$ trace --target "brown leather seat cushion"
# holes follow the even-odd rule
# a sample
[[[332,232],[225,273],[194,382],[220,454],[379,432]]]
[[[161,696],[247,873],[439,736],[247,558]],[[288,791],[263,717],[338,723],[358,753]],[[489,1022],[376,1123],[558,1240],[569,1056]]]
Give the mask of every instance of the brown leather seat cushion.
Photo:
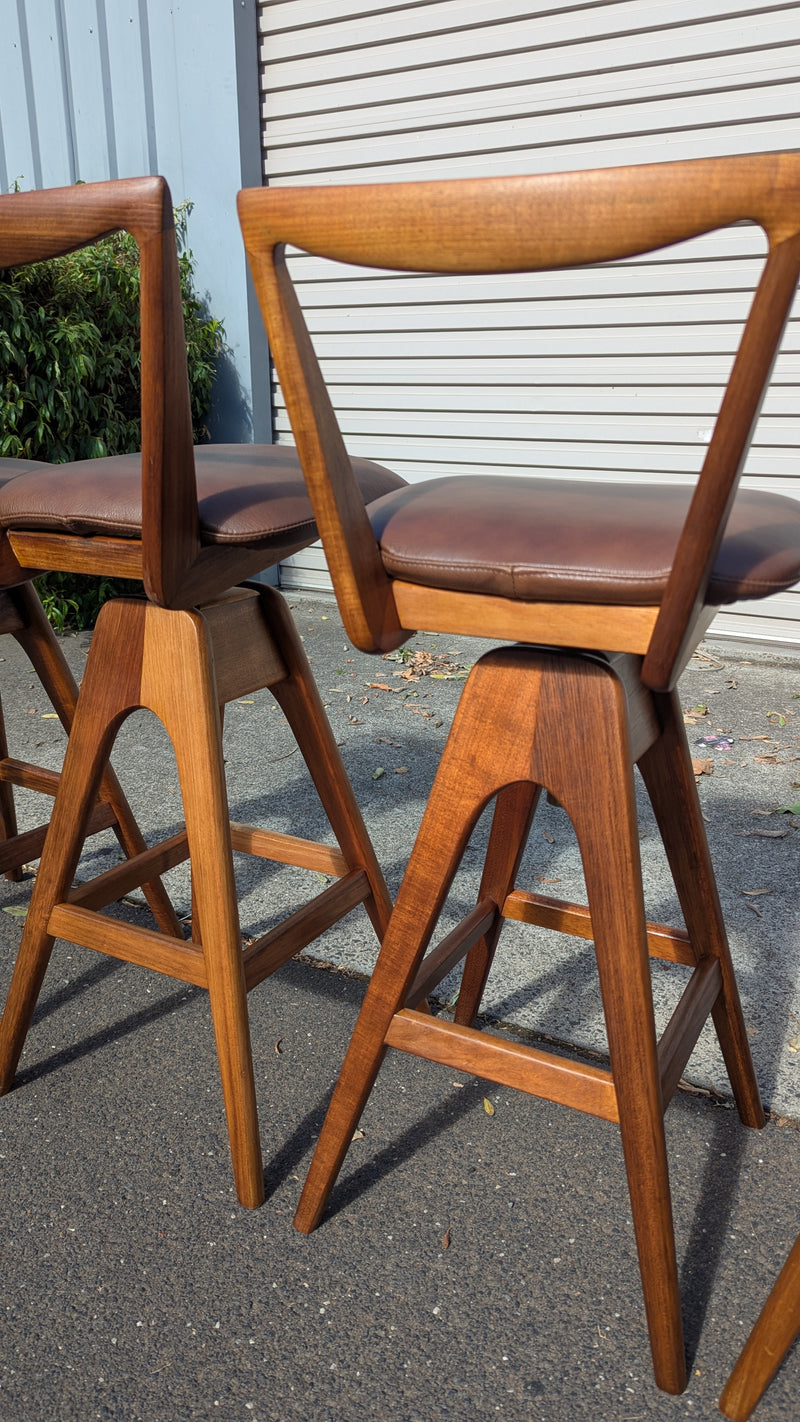
[[[517,600],[657,605],[661,598],[691,494],[691,489],[510,476],[455,476],[408,486],[381,498],[368,512],[390,575],[432,587],[497,595]],[[785,590],[800,578],[800,502],[784,496],[740,490],[717,559],[706,602],[713,606]]]
[[[201,542],[256,547],[268,550],[296,548],[317,538],[312,511],[296,452],[291,446],[211,445],[195,447]],[[68,532],[80,535],[139,537],[141,529],[141,463],[139,455],[124,455],[59,465],[28,465],[30,472],[0,487],[0,527]],[[367,460],[357,459],[352,464],[365,502],[404,485],[396,474]]]
[[[49,470],[55,466],[41,461],[33,461],[20,458],[0,457],[0,487],[22,474],[29,473],[39,470]]]

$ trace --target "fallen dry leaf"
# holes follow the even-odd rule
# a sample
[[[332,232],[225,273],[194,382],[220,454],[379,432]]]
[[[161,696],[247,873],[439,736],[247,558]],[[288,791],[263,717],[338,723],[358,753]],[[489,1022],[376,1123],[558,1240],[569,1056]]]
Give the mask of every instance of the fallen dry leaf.
[[[702,1087],[688,1081],[684,1078],[680,1078],[678,1085],[678,1089],[694,1095],[698,1095],[721,1101],[725,1100],[724,1095],[711,1084],[707,1086]]]
[[[753,763],[767,765],[777,765],[785,763],[775,754],[766,754],[768,755],[756,756],[755,755]]]
[[[484,1110],[487,1115],[492,1116],[495,1114],[495,1105],[487,1098],[483,1098],[483,1104]]]
[[[789,828],[775,830],[756,830],[745,832],[736,832],[736,837],[752,837],[775,838],[781,838],[786,837],[789,833]]]
[[[451,1239],[450,1228],[448,1227],[443,1238],[441,1246],[442,1250],[447,1250],[450,1246]]]
[[[418,681],[425,676],[435,679],[464,679],[468,674],[468,669],[453,661],[449,654],[435,654],[429,651],[421,650],[413,652],[406,648],[399,651],[385,654],[382,660],[402,662],[402,669],[393,674],[407,681]]]
[[[760,888],[756,889],[742,889],[740,892],[744,895],[751,897],[771,895],[773,891],[769,888]]]
[[[692,767],[694,775],[698,778],[704,774],[713,775],[714,763],[712,759],[698,759],[692,758]]]
[[[275,1054],[282,1055],[282,1046],[283,1036],[276,1041],[274,1048]]]

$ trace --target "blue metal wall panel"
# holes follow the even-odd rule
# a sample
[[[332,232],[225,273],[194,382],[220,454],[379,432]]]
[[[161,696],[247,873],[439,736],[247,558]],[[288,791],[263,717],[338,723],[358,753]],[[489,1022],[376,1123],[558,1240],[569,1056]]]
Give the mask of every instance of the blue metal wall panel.
[[[0,192],[18,182],[27,189],[160,171],[168,180],[176,203],[188,198],[194,205],[189,228],[199,292],[205,293],[211,313],[223,320],[232,357],[217,386],[211,433],[218,439],[270,439],[269,383],[266,344],[254,310],[235,210],[235,194],[243,182],[259,182],[261,164],[255,0],[62,0],[2,0],[0,7],[0,59],[4,81],[0,90]]]

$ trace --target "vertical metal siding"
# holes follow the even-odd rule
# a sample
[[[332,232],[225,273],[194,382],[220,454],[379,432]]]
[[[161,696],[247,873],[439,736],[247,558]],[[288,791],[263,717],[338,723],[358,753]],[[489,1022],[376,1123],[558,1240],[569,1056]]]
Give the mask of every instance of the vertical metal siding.
[[[602,3],[549,3],[545,10],[511,0],[436,0],[404,6],[334,0],[267,0],[260,8],[264,174],[269,183],[338,182],[556,170],[796,146],[800,111],[800,5],[703,0],[606,0]],[[760,233],[740,230],[609,271],[478,282],[469,286],[330,268],[310,258],[295,257],[304,302],[350,450],[384,460],[408,477],[494,468],[683,482],[697,474],[758,266]],[[800,496],[797,453],[800,328],[792,321],[747,468],[748,483]],[[800,594],[793,592],[751,611],[722,613],[717,630],[761,639],[800,642]],[[287,582],[319,582],[324,576],[319,558],[300,555],[287,570]],[[276,406],[276,437],[289,437],[279,391]]]
[[[189,235],[196,262],[197,285],[214,315],[223,320],[233,358],[218,386],[212,421],[215,437],[231,440],[270,436],[268,356],[263,331],[251,296],[235,208],[235,193],[242,184],[257,182],[261,173],[256,0],[169,0],[1,0],[0,45],[3,79],[0,89],[0,192],[19,181],[25,189],[154,172],[164,173],[177,203],[188,197],[194,204]]]

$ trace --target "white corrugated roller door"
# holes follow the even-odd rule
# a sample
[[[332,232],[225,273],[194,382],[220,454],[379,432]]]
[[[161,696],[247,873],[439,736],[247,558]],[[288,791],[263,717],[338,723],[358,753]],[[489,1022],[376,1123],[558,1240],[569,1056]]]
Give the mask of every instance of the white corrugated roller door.
[[[401,5],[360,0],[273,0],[260,6],[265,178],[270,184],[329,183],[543,171],[796,147],[800,130],[800,4],[635,0],[533,7],[510,0],[439,0]],[[410,278],[329,266],[306,256],[294,258],[309,322],[350,450],[385,462],[409,478],[492,469],[682,482],[696,476],[759,265],[761,234],[750,228],[731,231],[650,259],[553,276],[473,279]],[[799,445],[800,321],[791,324],[746,470],[749,484],[800,496]],[[718,631],[766,640],[800,642],[800,591],[721,615]],[[327,580],[320,554],[311,549],[285,567],[285,583],[312,586]],[[278,391],[275,437],[291,438]]]

